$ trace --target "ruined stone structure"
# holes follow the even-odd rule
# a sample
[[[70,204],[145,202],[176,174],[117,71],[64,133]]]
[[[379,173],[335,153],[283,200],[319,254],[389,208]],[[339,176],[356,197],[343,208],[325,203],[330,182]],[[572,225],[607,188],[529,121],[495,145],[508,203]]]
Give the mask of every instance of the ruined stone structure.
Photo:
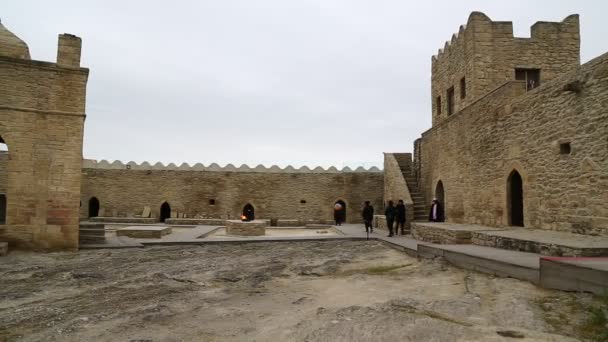
[[[163,220],[169,215],[176,217],[223,219],[239,219],[245,205],[252,204],[256,219],[292,219],[315,222],[333,220],[333,205],[340,200],[346,204],[347,222],[361,222],[360,211],[364,201],[369,200],[379,209],[382,205],[384,175],[378,168],[351,170],[347,168],[340,171],[334,168],[326,170],[319,168],[312,170],[305,167],[298,169],[290,167],[283,169],[277,167],[267,168],[260,166],[252,169],[245,166],[238,168],[231,165],[222,168],[215,164],[206,167],[199,164],[194,166],[156,165],[115,162],[111,164],[104,161],[98,162],[85,160],[83,170],[80,216],[84,218],[92,216],[124,216],[131,217],[141,214],[144,207],[151,207],[151,216]],[[162,207],[169,209],[163,217]],[[91,209],[100,211],[91,214]],[[91,208],[91,201],[97,204]]]
[[[532,26],[530,38],[514,38],[511,22],[492,22],[484,13],[471,13],[467,24],[432,59],[433,126],[414,145],[414,174],[418,182],[408,182],[408,186],[420,186],[427,203],[435,196],[444,204],[447,222],[472,223],[494,226],[520,226],[585,234],[608,234],[608,71],[608,53],[581,66],[579,62],[579,34],[578,15],[573,15],[557,23],[539,22]]]
[[[6,208],[0,209],[0,214],[5,214],[5,221],[0,220],[0,241],[7,241],[14,247],[38,249],[76,249],[78,245],[78,210],[80,193],[83,129],[85,114],[85,98],[88,69],[80,67],[81,38],[67,34],[59,35],[57,63],[44,62],[31,60],[28,46],[0,23],[0,142],[8,145],[8,152],[0,153],[0,203],[6,200]]]

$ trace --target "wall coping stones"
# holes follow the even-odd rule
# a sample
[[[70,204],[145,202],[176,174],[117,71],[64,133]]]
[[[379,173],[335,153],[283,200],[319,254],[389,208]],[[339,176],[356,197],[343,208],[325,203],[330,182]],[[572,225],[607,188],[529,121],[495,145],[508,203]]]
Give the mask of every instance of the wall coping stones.
[[[233,172],[275,173],[379,173],[384,171],[374,166],[367,169],[361,166],[354,170],[347,166],[340,170],[333,166],[326,169],[320,166],[318,166],[312,169],[307,166],[303,166],[295,168],[289,164],[285,169],[273,164],[270,168],[259,163],[254,169],[246,164],[237,167],[232,164],[228,164],[223,167],[215,163],[206,166],[201,163],[197,163],[192,166],[185,162],[178,166],[174,163],[170,163],[165,166],[162,162],[157,162],[153,165],[148,162],[143,162],[139,164],[131,160],[125,164],[121,161],[117,160],[111,162],[104,160],[83,159],[82,169],[112,169],[119,170],[123,169],[138,170],[164,170],[187,171]]]

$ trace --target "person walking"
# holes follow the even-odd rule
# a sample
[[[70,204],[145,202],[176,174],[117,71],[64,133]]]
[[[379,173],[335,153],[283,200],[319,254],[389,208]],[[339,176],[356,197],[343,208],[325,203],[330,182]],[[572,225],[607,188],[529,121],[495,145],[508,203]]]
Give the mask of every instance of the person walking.
[[[394,236],[393,231],[393,226],[396,214],[396,210],[393,204],[393,200],[388,200],[388,205],[385,210],[385,214],[387,225],[388,231],[389,229],[389,233],[388,237],[392,237]]]
[[[362,211],[362,217],[364,221],[365,227],[365,231],[371,233],[373,233],[372,221],[373,221],[374,210],[373,206],[370,205],[370,201],[365,201],[365,203],[364,207]]]
[[[399,230],[401,227],[401,235],[404,235],[405,231],[406,213],[406,208],[403,201],[402,199],[398,200],[398,204],[396,206],[396,221],[395,234],[399,236]]]
[[[434,198],[432,202],[430,211],[429,216],[429,221],[432,222],[444,222],[444,212],[442,207],[437,198]]]

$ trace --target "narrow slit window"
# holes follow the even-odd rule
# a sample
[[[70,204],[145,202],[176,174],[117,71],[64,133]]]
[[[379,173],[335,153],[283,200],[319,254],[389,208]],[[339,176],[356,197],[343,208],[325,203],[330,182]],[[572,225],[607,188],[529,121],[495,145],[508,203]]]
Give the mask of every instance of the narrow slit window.
[[[438,115],[440,115],[442,111],[442,109],[441,96],[437,96],[436,101],[436,111]]]
[[[454,99],[454,87],[452,87],[447,90],[447,112],[448,116],[453,114],[454,112],[454,104],[455,106]]]
[[[464,76],[460,81],[460,98],[463,99],[466,97],[466,81]]]

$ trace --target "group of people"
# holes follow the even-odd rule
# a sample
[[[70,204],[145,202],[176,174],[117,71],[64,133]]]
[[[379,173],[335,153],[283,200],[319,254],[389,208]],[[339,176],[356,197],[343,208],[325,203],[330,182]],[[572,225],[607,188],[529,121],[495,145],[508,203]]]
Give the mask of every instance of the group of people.
[[[393,201],[389,200],[386,208],[385,209],[385,215],[387,226],[389,233],[388,237],[392,237],[395,235],[399,235],[400,230],[401,235],[405,235],[406,212],[406,208],[403,200],[398,200],[398,204],[395,206]],[[443,208],[436,198],[432,200],[429,216],[429,222],[444,222],[444,215]],[[366,201],[362,213],[362,217],[364,221],[366,232],[373,232],[373,227],[372,225],[374,213],[374,209],[370,202],[371,201]]]

